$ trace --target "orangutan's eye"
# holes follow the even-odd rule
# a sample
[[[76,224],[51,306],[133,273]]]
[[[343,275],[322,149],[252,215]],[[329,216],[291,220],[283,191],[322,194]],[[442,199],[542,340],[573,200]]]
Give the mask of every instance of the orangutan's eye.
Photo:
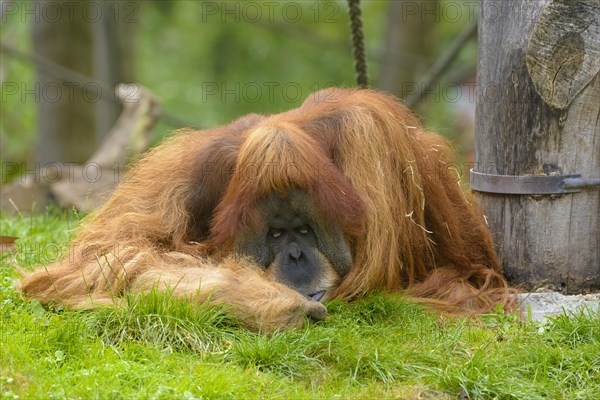
[[[303,225],[297,229],[299,233],[303,235],[307,235],[309,233],[310,229],[311,228],[307,225]]]
[[[277,239],[278,238],[282,235],[282,230],[277,228],[271,228],[269,231],[269,235],[273,238]]]

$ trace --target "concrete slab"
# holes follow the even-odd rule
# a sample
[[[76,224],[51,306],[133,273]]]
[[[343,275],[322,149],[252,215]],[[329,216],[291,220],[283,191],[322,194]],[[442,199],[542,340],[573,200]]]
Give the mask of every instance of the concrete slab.
[[[600,310],[600,293],[580,295],[565,295],[555,292],[545,292],[541,293],[526,293],[518,295],[522,301],[522,310],[526,313],[529,306],[531,309],[531,313],[533,321],[540,321],[544,322],[548,316],[558,315],[565,313],[579,312],[581,310],[587,310],[592,312]]]

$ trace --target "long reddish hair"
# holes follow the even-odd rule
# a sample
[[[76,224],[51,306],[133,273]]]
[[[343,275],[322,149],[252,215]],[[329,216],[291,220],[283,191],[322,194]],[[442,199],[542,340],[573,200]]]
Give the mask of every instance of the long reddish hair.
[[[450,313],[474,313],[486,311],[499,303],[509,307],[513,306],[514,291],[505,284],[482,213],[471,196],[463,190],[453,165],[449,144],[440,136],[425,130],[405,106],[391,96],[371,90],[329,89],[314,94],[299,108],[269,117],[250,115],[225,126],[205,131],[181,131],[152,150],[132,167],[126,179],[104,206],[86,220],[77,238],[78,243],[94,244],[97,257],[92,260],[80,252],[48,268],[29,275],[22,281],[22,289],[28,296],[78,306],[91,298],[102,299],[109,293],[120,293],[133,285],[132,280],[149,270],[172,271],[190,263],[189,255],[220,261],[215,254],[233,251],[232,242],[241,229],[250,229],[257,223],[256,204],[269,193],[301,189],[308,193],[328,224],[334,224],[342,230],[354,256],[352,269],[329,297],[352,298],[377,290],[406,292],[418,300]],[[110,259],[121,267],[107,270],[102,267]],[[114,257],[116,246],[122,250],[118,258]]]

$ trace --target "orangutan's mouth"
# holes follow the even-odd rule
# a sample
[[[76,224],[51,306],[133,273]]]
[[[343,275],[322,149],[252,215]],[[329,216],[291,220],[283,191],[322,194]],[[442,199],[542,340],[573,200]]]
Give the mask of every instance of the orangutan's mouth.
[[[313,301],[321,301],[325,295],[326,294],[326,290],[322,290],[308,296],[309,299]]]

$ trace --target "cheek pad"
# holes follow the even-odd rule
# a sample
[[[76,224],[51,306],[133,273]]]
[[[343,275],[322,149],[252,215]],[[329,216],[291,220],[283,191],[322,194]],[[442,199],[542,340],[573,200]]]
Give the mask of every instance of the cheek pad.
[[[352,266],[352,258],[350,250],[345,242],[343,234],[339,228],[328,226],[312,225],[317,238],[317,245],[320,251],[331,263],[336,272],[342,277],[346,275],[350,270]]]
[[[240,257],[249,257],[256,261],[260,265],[265,268],[271,264],[273,260],[272,259],[267,242],[267,227],[263,225],[259,229],[253,230],[247,229],[239,233],[236,238],[234,245],[234,253]]]

